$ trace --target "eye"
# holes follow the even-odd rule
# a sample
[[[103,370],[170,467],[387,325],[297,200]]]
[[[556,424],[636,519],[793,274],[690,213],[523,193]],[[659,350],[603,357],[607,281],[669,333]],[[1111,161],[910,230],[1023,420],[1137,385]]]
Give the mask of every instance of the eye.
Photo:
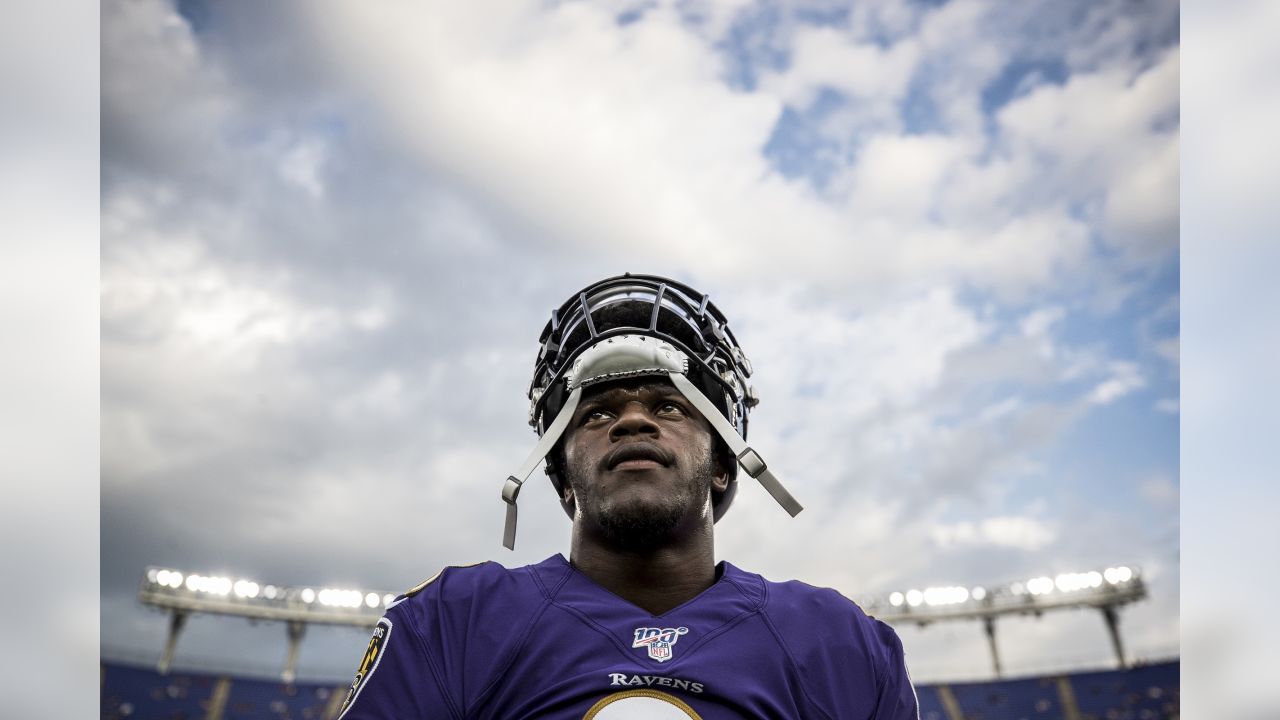
[[[580,422],[584,424],[606,420],[612,417],[611,413],[605,410],[596,408],[598,409],[588,409],[583,415]]]
[[[677,403],[670,401],[664,401],[658,405],[657,410],[658,414],[673,414],[682,415],[686,413],[683,407]]]

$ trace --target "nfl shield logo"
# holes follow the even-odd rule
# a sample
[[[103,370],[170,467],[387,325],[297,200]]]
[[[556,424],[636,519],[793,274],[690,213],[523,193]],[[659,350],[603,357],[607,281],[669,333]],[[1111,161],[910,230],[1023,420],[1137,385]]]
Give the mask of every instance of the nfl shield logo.
[[[634,630],[633,648],[646,648],[650,658],[659,662],[664,662],[673,658],[673,645],[677,642],[678,638],[688,632],[688,627],[668,628],[659,628],[641,627]]]

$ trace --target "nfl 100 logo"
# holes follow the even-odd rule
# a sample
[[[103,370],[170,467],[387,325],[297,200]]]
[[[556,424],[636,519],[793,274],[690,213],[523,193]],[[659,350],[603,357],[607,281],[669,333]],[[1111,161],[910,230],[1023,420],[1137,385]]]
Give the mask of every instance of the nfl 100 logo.
[[[671,659],[673,655],[672,646],[677,642],[678,638],[688,632],[688,627],[668,628],[659,628],[641,627],[634,630],[633,648],[646,648],[650,658],[660,662],[664,662]]]

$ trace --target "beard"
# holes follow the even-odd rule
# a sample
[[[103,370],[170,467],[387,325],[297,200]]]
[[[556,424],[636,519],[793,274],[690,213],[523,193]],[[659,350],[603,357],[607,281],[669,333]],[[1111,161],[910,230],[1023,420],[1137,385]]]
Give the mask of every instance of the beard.
[[[632,551],[649,550],[661,546],[690,514],[703,512],[708,506],[711,482],[717,470],[717,464],[712,452],[708,451],[702,456],[697,465],[683,474],[674,491],[654,501],[637,498],[625,500],[598,496],[589,480],[583,477],[582,467],[566,467],[566,475],[574,494],[579,513],[594,524],[607,542],[621,549]]]

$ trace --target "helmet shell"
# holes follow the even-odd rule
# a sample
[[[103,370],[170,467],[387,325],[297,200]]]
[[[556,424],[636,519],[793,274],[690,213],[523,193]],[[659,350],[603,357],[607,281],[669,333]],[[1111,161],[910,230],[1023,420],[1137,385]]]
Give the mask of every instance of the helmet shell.
[[[748,381],[752,367],[729,328],[726,318],[706,295],[684,284],[659,276],[626,274],[603,280],[584,288],[555,310],[540,336],[540,348],[528,394],[530,401],[529,421],[540,437],[552,423],[567,397],[567,376],[577,357],[596,344],[621,335],[645,335],[670,343],[689,358],[687,376],[716,406],[733,427],[746,440],[749,410],[759,402]],[[737,462],[726,462],[731,479],[726,491],[713,496],[714,518],[719,520],[735,496]],[[562,499],[564,477],[554,452],[546,456],[546,471]],[[574,516],[573,504],[561,501],[567,514]],[[713,433],[718,448],[723,442]]]

